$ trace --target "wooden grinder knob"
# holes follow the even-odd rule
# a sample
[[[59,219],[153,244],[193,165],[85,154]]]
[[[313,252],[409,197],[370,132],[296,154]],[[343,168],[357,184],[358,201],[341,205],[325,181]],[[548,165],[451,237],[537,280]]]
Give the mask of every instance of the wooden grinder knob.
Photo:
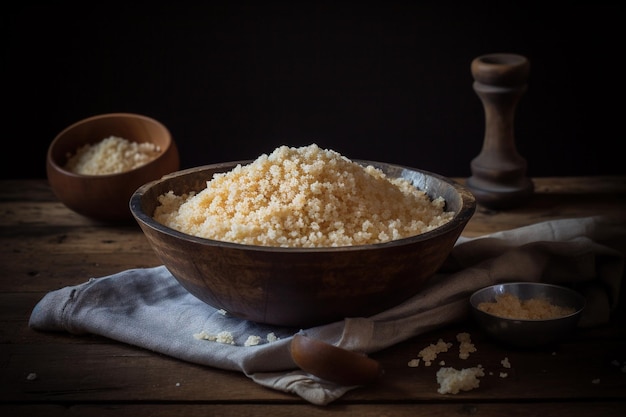
[[[509,209],[521,205],[532,195],[534,187],[532,181],[526,177],[527,164],[525,159],[518,154],[515,143],[513,126],[516,106],[526,89],[529,70],[529,62],[523,55],[501,53],[479,56],[472,61],[471,70],[474,80],[473,87],[483,104],[485,115],[485,133],[482,150],[478,156],[471,161],[472,176],[467,180],[467,186],[481,205],[491,209]]]

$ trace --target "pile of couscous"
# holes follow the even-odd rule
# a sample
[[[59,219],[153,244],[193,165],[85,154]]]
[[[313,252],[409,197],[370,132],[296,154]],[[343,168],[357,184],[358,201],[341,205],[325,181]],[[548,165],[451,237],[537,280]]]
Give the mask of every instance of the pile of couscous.
[[[501,317],[514,319],[533,320],[553,319],[571,314],[575,312],[574,308],[565,307],[552,304],[548,300],[540,298],[534,298],[523,300],[512,294],[508,293],[504,293],[496,297],[496,302],[483,302],[478,305],[478,309],[487,313]]]
[[[77,150],[75,154],[69,156],[65,169],[78,174],[87,175],[101,175],[114,174],[129,171],[146,164],[156,158],[160,153],[161,149],[157,145],[148,142],[142,143],[135,142],[116,136],[110,136],[94,144],[88,144],[84,145]]]
[[[201,191],[187,195],[176,195],[171,191],[160,196],[154,219],[167,226],[190,235],[217,240],[253,245],[287,247],[333,247],[380,243],[420,234],[443,225],[453,217],[454,213],[444,211],[445,201],[441,197],[433,199],[404,179],[392,179],[373,166],[364,167],[332,150],[325,150],[314,144],[298,148],[283,146],[276,148],[270,155],[264,154],[248,165],[239,165],[229,172],[216,174]]]

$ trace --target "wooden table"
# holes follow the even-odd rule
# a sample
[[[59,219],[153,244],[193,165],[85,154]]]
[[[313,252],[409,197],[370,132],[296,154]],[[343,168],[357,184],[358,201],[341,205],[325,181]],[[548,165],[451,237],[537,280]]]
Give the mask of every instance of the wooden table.
[[[295,396],[259,386],[240,373],[199,366],[97,336],[74,336],[64,333],[37,332],[28,327],[28,320],[33,307],[47,292],[131,268],[156,266],[158,261],[137,225],[111,226],[88,220],[68,210],[55,198],[45,180],[0,180],[0,259],[2,267],[0,286],[0,362],[1,366],[0,407],[3,416],[70,415],[127,416],[206,415],[239,416],[250,415],[354,415],[365,416],[466,415],[618,416],[626,413],[626,323],[624,300],[609,326],[578,331],[573,341],[547,350],[519,351],[493,344],[468,322],[425,334],[372,355],[384,365],[387,374],[378,384],[353,390],[329,406],[314,406]],[[552,219],[604,214],[624,217],[626,212],[626,177],[594,177],[590,178],[535,178],[536,194],[526,207],[504,212],[491,212],[479,208],[464,232],[464,236],[475,236]],[[507,356],[512,366],[505,379],[493,374],[482,377],[480,389],[453,395],[438,395],[435,374],[438,367],[409,368],[406,363],[424,347],[442,338],[451,342],[459,331],[469,331],[478,350],[473,357],[486,368],[499,370],[501,360]],[[453,363],[454,353],[442,358]],[[620,250],[626,249],[626,242],[620,242]]]

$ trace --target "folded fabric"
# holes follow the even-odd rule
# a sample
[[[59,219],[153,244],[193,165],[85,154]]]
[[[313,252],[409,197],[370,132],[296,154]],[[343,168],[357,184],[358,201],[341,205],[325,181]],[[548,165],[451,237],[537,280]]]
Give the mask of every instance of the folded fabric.
[[[165,354],[182,360],[217,368],[242,372],[258,384],[278,390],[296,394],[313,404],[327,405],[355,387],[341,386],[321,380],[297,368],[289,354],[289,344],[293,335],[300,332],[343,348],[370,354],[429,331],[468,318],[469,295],[477,289],[500,282],[537,281],[571,286],[587,296],[587,307],[579,325],[592,326],[607,322],[618,301],[624,265],[623,253],[601,242],[626,238],[624,225],[599,217],[549,221],[472,239],[460,238],[446,264],[420,293],[400,305],[371,317],[356,317],[308,329],[285,328],[256,323],[229,316],[205,304],[184,290],[164,266],[128,270],[102,278],[92,278],[83,284],[59,289],[46,294],[33,309],[29,323],[31,328],[43,331],[63,331],[75,334],[91,333]],[[248,345],[252,339],[258,344]]]

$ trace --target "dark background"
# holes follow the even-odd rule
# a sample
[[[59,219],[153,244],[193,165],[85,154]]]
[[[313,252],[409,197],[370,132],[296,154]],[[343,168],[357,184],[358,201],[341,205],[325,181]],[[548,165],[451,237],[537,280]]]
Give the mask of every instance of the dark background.
[[[136,112],[158,119],[169,128],[180,149],[182,168],[233,160],[252,159],[281,145],[299,146],[313,143],[336,150],[351,159],[367,159],[403,164],[452,176],[470,176],[470,160],[480,152],[484,133],[484,111],[472,87],[471,60],[486,53],[509,52],[527,56],[531,64],[528,90],[517,107],[514,132],[519,153],[527,160],[529,176],[623,174],[623,68],[623,7],[616,2],[547,7],[524,2],[463,3],[402,1],[368,2],[232,2],[156,3],[77,2],[70,7],[64,2],[25,2],[2,12],[3,143],[2,178],[44,178],[46,148],[57,133],[76,121],[99,113]]]

